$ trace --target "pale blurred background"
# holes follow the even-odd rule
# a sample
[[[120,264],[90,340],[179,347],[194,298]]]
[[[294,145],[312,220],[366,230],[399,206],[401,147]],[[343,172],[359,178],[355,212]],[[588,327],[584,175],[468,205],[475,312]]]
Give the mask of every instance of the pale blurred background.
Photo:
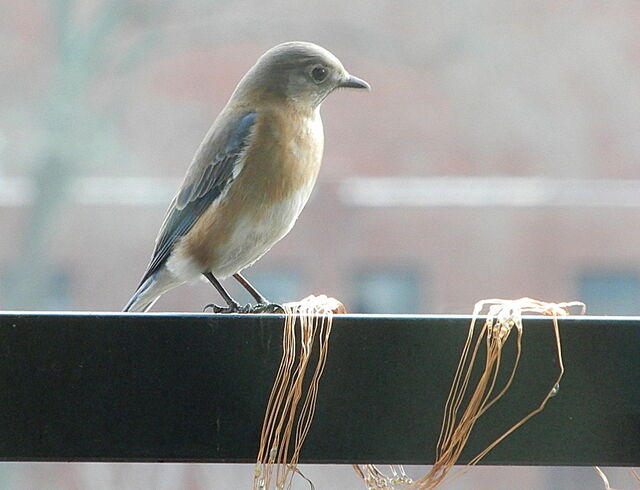
[[[0,165],[0,307],[4,309],[120,311],[144,271],[165,210],[199,142],[242,75],[268,47],[287,40],[311,40],[333,51],[351,72],[371,82],[372,93],[342,91],[328,98],[323,107],[326,141],[325,157],[317,188],[292,233],[246,274],[267,296],[279,301],[298,299],[312,293],[326,293],[344,301],[349,311],[383,313],[470,313],[474,302],[482,298],[529,296],[550,301],[583,300],[592,314],[640,314],[640,3],[632,0],[609,2],[583,0],[387,1],[356,0],[315,2],[239,0],[229,1],[22,0],[0,2]],[[0,473],[1,488],[33,489],[66,488],[242,488],[250,467],[221,468],[198,465],[45,465],[5,464]],[[603,488],[592,469],[528,469],[474,471],[453,488]],[[217,298],[209,285],[199,283],[170,292],[157,303],[155,311],[196,311]],[[316,488],[361,488],[353,474],[335,483],[339,468],[313,469]]]

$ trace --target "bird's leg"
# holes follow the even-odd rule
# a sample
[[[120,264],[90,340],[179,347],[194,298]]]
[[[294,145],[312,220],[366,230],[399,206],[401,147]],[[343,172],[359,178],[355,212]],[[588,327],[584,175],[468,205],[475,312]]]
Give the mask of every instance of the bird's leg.
[[[253,307],[250,312],[255,313],[273,313],[279,311],[284,313],[284,309],[281,305],[271,302],[262,295],[254,286],[250,284],[248,280],[239,273],[232,275],[250,294],[258,304]]]
[[[214,313],[231,313],[246,312],[246,311],[250,305],[242,307],[232,298],[220,283],[211,272],[203,273],[203,274],[216,289],[227,303],[227,307],[222,307],[212,303],[205,306],[204,310],[211,307]]]
[[[237,273],[232,276],[250,293],[250,294],[256,301],[257,303],[266,304],[270,302],[253,286],[249,283],[247,279],[243,277],[240,273]]]

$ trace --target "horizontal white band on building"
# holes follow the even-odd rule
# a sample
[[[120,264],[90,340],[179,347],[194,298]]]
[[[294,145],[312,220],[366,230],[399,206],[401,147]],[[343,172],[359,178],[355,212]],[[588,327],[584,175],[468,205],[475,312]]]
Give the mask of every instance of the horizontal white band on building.
[[[339,187],[339,197],[347,205],[362,207],[547,207],[640,207],[640,180],[582,179],[566,179],[542,177],[513,177],[505,176],[485,177],[463,176],[421,177],[403,177],[354,177],[345,179]]]
[[[359,207],[417,207],[426,208],[449,207],[596,207],[635,208],[640,207],[640,179],[566,179],[543,177],[519,177],[499,176],[487,177],[465,176],[442,176],[434,177],[412,176],[392,177],[348,177],[337,185],[339,201],[348,206]],[[83,205],[112,206],[167,206],[181,181],[177,178],[127,177],[81,177],[74,181],[71,193],[72,202]],[[35,191],[34,180],[24,177],[0,177],[0,207],[16,207],[29,205],[33,202]]]

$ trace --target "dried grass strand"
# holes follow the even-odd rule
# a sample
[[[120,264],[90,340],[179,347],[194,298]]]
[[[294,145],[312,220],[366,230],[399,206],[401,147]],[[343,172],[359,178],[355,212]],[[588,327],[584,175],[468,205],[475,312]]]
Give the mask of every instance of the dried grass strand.
[[[610,485],[608,478],[602,469],[598,466],[593,466],[593,470],[594,469],[601,479],[604,485],[604,490],[618,490]],[[631,474],[633,478],[640,482],[640,477],[634,468],[627,468]]]
[[[284,304],[285,318],[282,342],[283,354],[267,404],[261,435],[253,484],[253,490],[286,489],[291,487],[293,476],[297,473],[301,474],[297,467],[300,452],[312,423],[319,387],[319,382],[326,364],[333,313],[346,313],[344,306],[335,299],[324,296],[310,296],[299,302]],[[318,358],[311,374],[311,379],[307,381],[307,373],[317,338]]]
[[[413,481],[405,472],[403,465],[389,465],[391,476],[386,475],[376,465],[370,464],[359,465],[355,464],[352,466],[356,474],[368,489],[383,490],[392,490],[402,487],[407,488],[413,484]]]
[[[552,321],[559,371],[554,383],[538,407],[522,418],[471,460],[468,467],[476,464],[490,451],[515,430],[544,409],[548,401],[555,393],[564,373],[560,334],[557,320],[557,316],[567,316],[572,308],[579,306],[583,314],[586,306],[581,302],[558,303],[548,303],[528,298],[523,298],[516,300],[489,299],[476,303],[468,332],[445,405],[442,425],[436,449],[436,461],[431,470],[410,488],[421,489],[435,488],[447,477],[450,470],[455,465],[471,434],[474,424],[487,410],[505,395],[514,380],[521,357],[523,332],[522,314],[534,313],[552,317]],[[514,327],[517,331],[514,362],[504,386],[495,394],[498,375],[502,367],[501,360],[503,349]],[[484,368],[461,415],[459,415],[468,391],[471,377],[483,338],[486,351]],[[474,343],[478,317],[485,308],[489,308],[487,317]]]

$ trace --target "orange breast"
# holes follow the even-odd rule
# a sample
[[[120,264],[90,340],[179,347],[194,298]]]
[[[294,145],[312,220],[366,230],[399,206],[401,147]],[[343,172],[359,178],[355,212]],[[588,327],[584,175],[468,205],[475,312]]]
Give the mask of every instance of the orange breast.
[[[263,248],[272,240],[278,241],[288,231],[310,194],[317,177],[323,153],[323,135],[321,119],[317,111],[306,113],[288,108],[277,107],[272,109],[259,112],[254,131],[244,156],[243,168],[226,193],[204,213],[187,235],[181,245],[183,252],[205,268],[215,270],[217,264],[228,261],[228,255],[241,248],[246,256],[251,256],[251,250],[243,250],[252,243],[241,243],[245,235]],[[295,213],[289,213],[280,220],[273,216],[275,208],[280,210],[282,203],[302,201]],[[249,231],[237,228],[252,226],[252,222],[264,231],[265,237],[253,236]],[[294,214],[292,221],[288,222],[288,214]]]

